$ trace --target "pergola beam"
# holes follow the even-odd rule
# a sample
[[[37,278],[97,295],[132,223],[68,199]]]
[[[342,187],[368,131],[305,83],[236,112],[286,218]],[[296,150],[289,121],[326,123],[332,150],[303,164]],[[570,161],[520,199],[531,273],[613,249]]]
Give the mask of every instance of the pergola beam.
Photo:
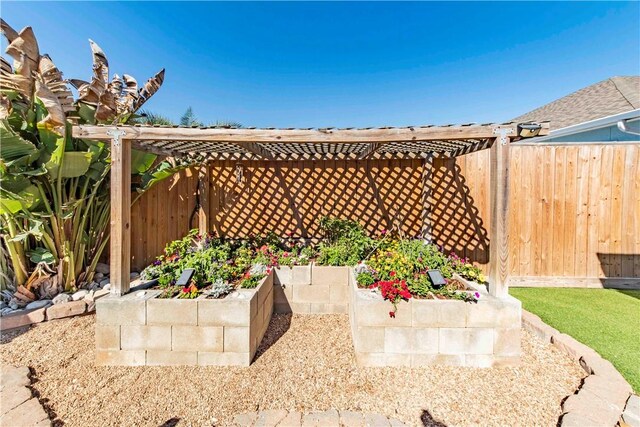
[[[126,129],[127,138],[139,141],[196,141],[267,144],[272,143],[303,143],[307,142],[328,143],[373,143],[448,140],[483,139],[495,137],[495,128],[510,129],[510,135],[517,135],[517,123],[500,125],[446,126],[360,129],[244,129],[157,127],[117,126],[121,129]],[[73,136],[79,138],[89,138],[106,140],[110,139],[108,132],[116,128],[115,126],[78,125],[73,127]],[[539,135],[547,135],[549,127],[547,123],[542,123]]]

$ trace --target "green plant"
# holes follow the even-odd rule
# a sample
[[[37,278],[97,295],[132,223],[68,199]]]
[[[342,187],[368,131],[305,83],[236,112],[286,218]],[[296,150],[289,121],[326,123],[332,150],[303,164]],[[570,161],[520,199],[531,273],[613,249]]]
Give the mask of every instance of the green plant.
[[[356,222],[350,220],[328,217],[322,217],[319,222],[325,238],[318,248],[318,257],[316,261],[320,265],[341,266],[339,265],[354,266],[373,248],[374,240],[370,238],[362,227]]]
[[[364,271],[366,272],[362,272],[357,275],[356,279],[358,286],[364,288],[368,288],[376,282],[376,279],[373,273],[368,271]]]
[[[116,75],[110,80],[106,54],[91,41],[94,74],[91,81],[70,80],[78,90],[78,99],[74,98],[60,72],[48,56],[40,54],[35,36],[29,26],[18,33],[2,20],[1,28],[9,43],[6,53],[15,59],[13,68],[2,58],[0,77],[0,189],[0,230],[18,286],[26,284],[39,259],[45,259],[56,268],[56,281],[62,289],[71,290],[92,280],[96,266],[109,240],[109,146],[102,142],[72,137],[72,124],[123,123],[136,117],[134,113],[157,91],[163,82],[164,69],[140,88],[132,77],[125,75],[123,79]],[[192,164],[191,160],[158,162],[155,155],[133,150],[132,155],[132,173],[141,176],[136,182],[134,190],[141,194],[155,183]]]

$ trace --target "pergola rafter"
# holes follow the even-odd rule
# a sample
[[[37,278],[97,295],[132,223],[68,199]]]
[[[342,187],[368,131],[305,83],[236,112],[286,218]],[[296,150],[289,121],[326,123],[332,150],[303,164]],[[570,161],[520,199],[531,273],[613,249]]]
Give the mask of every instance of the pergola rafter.
[[[73,137],[111,141],[111,254],[112,292],[120,296],[129,291],[130,255],[130,185],[131,147],[166,156],[202,155],[206,160],[226,159],[245,160],[318,160],[326,159],[359,160],[374,158],[394,158],[423,159],[423,165],[427,170],[433,158],[444,157],[451,158],[491,147],[491,211],[489,292],[493,295],[501,296],[507,293],[508,259],[507,245],[510,142],[529,136],[543,136],[549,133],[549,123],[534,124],[537,132],[532,132],[531,125],[522,133],[521,123],[481,124],[372,128],[280,129],[230,128],[196,128],[153,126],[127,126],[77,125],[73,127]],[[207,201],[209,182],[208,167],[204,166],[199,172],[200,180],[204,183],[199,217],[200,230],[207,233],[209,227]],[[432,232],[425,223],[425,237]],[[430,175],[426,171],[423,177],[426,183]],[[422,217],[427,218],[427,206]]]

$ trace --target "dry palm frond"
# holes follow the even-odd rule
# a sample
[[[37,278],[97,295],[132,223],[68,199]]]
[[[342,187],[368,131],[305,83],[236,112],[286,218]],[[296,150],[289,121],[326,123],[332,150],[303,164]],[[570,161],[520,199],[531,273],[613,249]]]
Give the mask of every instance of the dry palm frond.
[[[55,94],[58,99],[63,111],[66,113],[75,111],[73,95],[69,89],[66,82],[63,79],[62,74],[47,54],[40,57],[39,71],[46,86]]]
[[[10,44],[11,43],[18,37],[18,33],[1,18],[0,19],[0,29],[5,35],[5,36]]]
[[[13,68],[15,72],[12,76],[14,83],[14,88],[29,100],[32,101],[34,87],[33,76],[37,71],[40,56],[37,41],[31,27],[26,27],[19,32],[17,37],[10,43],[6,49],[6,53],[11,56],[14,60]]]
[[[162,84],[164,80],[165,69],[161,69],[154,77],[150,78],[140,90],[138,96],[137,100],[133,103],[133,109],[130,113],[137,111],[142,105],[158,91]]]
[[[36,88],[36,95],[43,103],[48,113],[46,117],[40,122],[51,128],[62,128],[57,131],[63,135],[66,121],[65,113],[57,96],[42,82],[39,80],[35,80]]]

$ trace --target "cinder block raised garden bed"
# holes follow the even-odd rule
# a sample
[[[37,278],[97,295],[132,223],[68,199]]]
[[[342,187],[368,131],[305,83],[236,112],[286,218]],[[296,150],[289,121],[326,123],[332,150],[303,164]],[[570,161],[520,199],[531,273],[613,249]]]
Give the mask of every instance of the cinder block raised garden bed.
[[[312,264],[305,266],[281,267],[274,269],[274,311],[278,313],[328,314],[347,313],[349,304],[349,267],[319,266]]]
[[[96,329],[96,364],[101,365],[185,365],[249,366],[265,333],[272,314],[274,298],[273,287],[273,273],[269,273],[255,289],[240,289],[221,299],[208,299],[203,296],[193,299],[159,299],[160,290],[138,291],[119,297],[113,295],[100,299],[96,305],[97,318]]]
[[[489,295],[484,287],[457,277],[457,279],[466,283],[470,290],[481,293],[478,303],[455,300],[423,299],[410,298],[407,302],[400,302],[394,318],[389,315],[392,305],[378,294],[358,287],[352,270],[349,276],[351,297],[350,318],[354,347],[358,363],[363,366],[409,366],[442,365],[485,367],[500,365],[513,365],[519,363],[520,353],[521,303],[512,297],[497,298]]]

